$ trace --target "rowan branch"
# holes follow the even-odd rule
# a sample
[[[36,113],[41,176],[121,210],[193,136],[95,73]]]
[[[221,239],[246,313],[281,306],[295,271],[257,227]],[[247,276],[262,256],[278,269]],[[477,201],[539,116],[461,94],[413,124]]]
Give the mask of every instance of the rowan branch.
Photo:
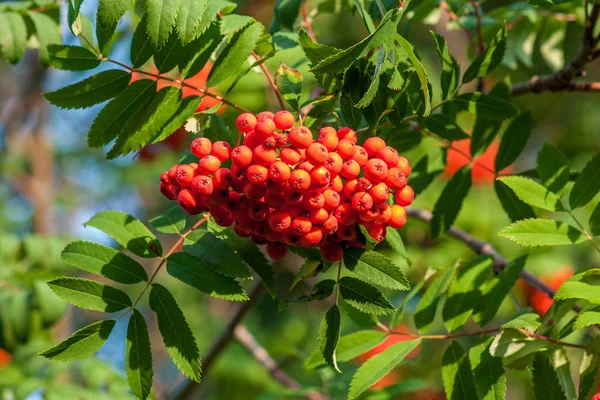
[[[281,109],[283,110],[286,108],[284,100],[280,91],[275,82],[273,77],[268,69],[264,63],[261,63],[260,66],[269,84],[276,96],[279,103]],[[260,56],[256,52],[252,51],[252,55],[257,61],[261,60]]]
[[[286,387],[292,389],[300,389],[303,387],[280,368],[277,363],[261,345],[256,340],[244,325],[237,325],[234,330],[234,337],[254,358],[257,361],[269,372],[272,377]],[[310,392],[305,396],[310,400],[325,400],[326,396],[316,392]]]
[[[600,1],[597,0],[594,4],[589,16],[586,16],[585,27],[581,42],[579,51],[571,61],[564,67],[555,73],[531,77],[530,81],[517,83],[512,86],[512,95],[517,96],[529,93],[539,93],[547,91],[600,91],[598,82],[572,82],[576,77],[581,76],[585,65],[593,60],[597,55],[597,48],[599,38],[594,38],[594,29],[600,14]]]

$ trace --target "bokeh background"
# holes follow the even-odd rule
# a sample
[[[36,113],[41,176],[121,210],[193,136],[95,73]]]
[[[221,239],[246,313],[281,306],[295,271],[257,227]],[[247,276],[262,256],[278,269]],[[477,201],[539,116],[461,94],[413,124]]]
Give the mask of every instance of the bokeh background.
[[[124,368],[126,320],[119,320],[111,338],[93,359],[71,364],[54,363],[37,356],[37,352],[64,338],[75,330],[99,318],[99,314],[67,308],[46,289],[42,281],[56,275],[81,273],[60,264],[60,250],[73,237],[115,245],[107,235],[81,224],[103,209],[119,209],[146,221],[172,206],[158,193],[159,176],[185,152],[194,135],[181,130],[163,143],[154,145],[135,155],[108,161],[103,158],[107,149],[88,149],[85,135],[101,105],[83,110],[62,110],[49,105],[40,94],[78,81],[92,74],[40,68],[35,50],[29,50],[22,61],[14,66],[0,60],[0,327],[16,326],[14,338],[0,342],[0,396],[12,386],[14,398],[41,399],[131,399]],[[329,304],[322,302],[294,304],[281,313],[269,296],[263,296],[244,323],[285,371],[306,386],[325,388],[332,398],[344,399],[352,372],[366,357],[344,366],[342,376],[327,369],[308,372],[302,363],[316,348],[316,329]],[[566,153],[574,170],[580,169],[600,148],[600,95],[592,93],[546,93],[519,97],[515,104],[533,114],[534,130],[526,150],[513,167],[515,172],[535,168],[536,155],[546,140]],[[514,83],[558,68],[577,50],[581,29],[581,7],[572,6],[572,13],[557,9],[565,18],[556,18],[551,15],[532,17],[528,10],[515,10],[504,63],[486,83],[508,78]],[[216,399],[283,399],[285,391],[239,344],[232,342],[220,357],[202,384],[189,398]],[[494,245],[507,259],[522,255],[525,250],[496,235],[509,221],[494,194],[492,180],[484,165],[493,166],[494,148],[478,161],[483,167],[473,169],[475,184],[455,225]],[[380,384],[389,388],[376,393],[382,399],[444,399],[439,366],[445,343],[431,340]],[[432,77],[436,99],[439,65],[429,30],[440,32],[447,38],[451,52],[465,69],[469,62],[469,45],[464,33],[434,1],[426,1],[421,13],[400,26],[415,46]],[[208,297],[177,281],[163,277],[158,281],[172,289],[196,336],[202,354],[206,353],[237,305]],[[401,232],[413,265],[405,265],[412,284],[420,281],[429,267],[444,267],[474,256],[466,246],[449,238],[430,242],[426,225],[411,219]],[[573,272],[600,262],[585,243],[577,246],[533,249],[527,267],[555,287]],[[359,16],[343,8],[337,13],[319,13],[312,22],[319,41],[344,49],[367,36]],[[155,360],[155,399],[176,399],[188,384],[165,354],[153,315],[148,312]],[[228,98],[254,111],[277,110],[277,103],[259,68],[242,79]],[[309,291],[314,280],[301,281],[290,293],[288,288],[303,260],[290,255],[275,264],[282,298],[289,298]],[[447,170],[415,199],[414,207],[431,209],[449,175],[467,160],[457,153],[449,153]],[[280,52],[265,65],[273,72],[281,61],[304,72],[306,97],[317,88],[299,47]],[[119,25],[120,40],[115,43],[111,57],[128,62],[129,39],[139,19],[130,12]],[[250,15],[269,26],[273,16],[274,0],[238,1],[238,13]],[[417,143],[404,139],[399,132],[397,149],[414,163],[437,148],[437,142],[424,139]],[[508,399],[532,399],[528,370],[510,372]],[[549,304],[520,282],[513,293],[520,304],[542,312]],[[402,329],[412,330],[412,314],[419,299],[418,294],[408,303]],[[66,26],[66,6],[60,7],[64,43],[78,43]],[[500,23],[493,18],[497,0],[484,3],[489,26]],[[81,12],[94,22],[96,1],[85,0]],[[506,301],[497,318],[503,320],[516,312],[514,303]],[[588,80],[600,80],[600,62],[588,66]],[[225,108],[220,115],[231,128],[238,112]],[[356,331],[361,325],[346,318],[343,325],[345,333]],[[336,2],[308,1],[310,11]],[[404,293],[388,293],[394,304],[401,303]],[[178,239],[162,235],[160,239],[167,244]],[[466,116],[462,124],[467,130],[472,122]],[[440,320],[431,332],[444,330]],[[136,296],[140,287],[132,286],[130,294]],[[140,261],[148,268],[154,268],[152,261]],[[202,86],[202,73],[194,81]],[[363,320],[363,329],[373,329]],[[576,212],[589,215],[585,208]],[[444,168],[440,157],[437,168]]]

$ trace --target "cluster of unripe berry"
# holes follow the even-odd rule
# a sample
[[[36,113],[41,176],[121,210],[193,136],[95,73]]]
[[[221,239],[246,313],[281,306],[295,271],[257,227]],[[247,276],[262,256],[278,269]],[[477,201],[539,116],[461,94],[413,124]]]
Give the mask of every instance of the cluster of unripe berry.
[[[207,138],[196,138],[191,144],[191,152],[199,159],[198,163],[176,165],[161,175],[160,192],[169,199],[174,200],[188,213],[195,214],[208,211],[221,226],[231,226],[240,236],[251,237],[256,244],[266,244],[269,256],[274,259],[282,258],[287,251],[286,244],[308,247],[320,247],[324,260],[335,261],[342,259],[344,246],[359,245],[359,225],[364,226],[370,236],[381,242],[385,237],[386,227],[399,228],[406,223],[406,213],[403,207],[412,203],[415,194],[406,181],[411,171],[409,162],[378,137],[369,137],[361,147],[357,143],[357,135],[351,128],[321,128],[316,140],[309,128],[297,125],[293,114],[285,110],[275,113],[263,112],[256,115],[245,113],[237,117],[237,127],[244,135],[243,144],[232,149],[228,142],[220,141],[213,143]]]

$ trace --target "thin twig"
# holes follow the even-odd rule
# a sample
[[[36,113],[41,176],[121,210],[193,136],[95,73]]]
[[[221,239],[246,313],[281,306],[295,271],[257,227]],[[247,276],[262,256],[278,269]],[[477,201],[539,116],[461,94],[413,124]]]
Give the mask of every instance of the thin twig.
[[[481,55],[484,51],[484,43],[482,29],[482,16],[480,10],[479,3],[475,0],[471,0],[471,3],[474,9],[477,25],[476,27],[477,31],[478,41],[477,54]],[[477,81],[477,91],[485,92],[485,77],[480,77]]]
[[[468,29],[461,24],[460,23],[457,15],[450,9],[448,5],[445,1],[441,1],[440,4],[440,8],[446,12],[451,20],[455,22],[461,27],[470,43],[473,49],[476,50],[477,48],[477,44],[476,44],[474,39]]]
[[[268,82],[276,96],[278,100],[281,110],[285,109],[285,103],[281,93],[275,82],[273,77],[268,69],[265,64],[266,63],[261,63],[260,66]],[[254,58],[258,61],[261,59],[257,53],[253,51],[252,54]]]
[[[302,8],[303,24],[310,36],[313,41],[316,42],[316,37],[312,28],[310,17],[307,6],[306,2],[308,1],[304,0],[302,2]]]
[[[234,330],[234,336],[237,341],[269,372],[272,377],[286,387],[292,389],[300,389],[303,387],[280,368],[277,363],[261,345],[256,340],[244,325],[237,325]],[[323,400],[327,398],[319,393],[315,392],[311,392],[306,395],[309,400]]]
[[[179,240],[172,246],[166,255],[162,257],[160,263],[154,271],[147,283],[141,292],[137,297],[131,306],[120,314],[116,319],[118,320],[133,310],[141,299],[146,291],[151,286],[157,275],[165,264],[167,260],[172,254],[176,252],[183,243],[187,236],[192,232],[197,229],[210,218],[207,214],[195,224],[186,232],[180,236]]]

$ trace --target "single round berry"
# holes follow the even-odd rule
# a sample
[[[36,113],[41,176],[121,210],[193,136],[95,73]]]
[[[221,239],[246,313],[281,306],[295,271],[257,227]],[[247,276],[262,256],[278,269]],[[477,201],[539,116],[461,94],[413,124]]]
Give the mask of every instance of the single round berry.
[[[356,151],[353,157],[352,158],[357,161],[361,168],[366,164],[369,158],[369,157],[364,147],[356,145]]]
[[[380,213],[380,209],[377,205],[373,205],[370,209],[358,212],[358,217],[361,221],[366,222],[370,222],[374,221],[378,217]]]
[[[376,157],[378,151],[381,149],[386,147],[386,144],[384,140],[379,137],[370,137],[364,142],[363,146],[367,153],[369,157],[374,158],[372,157]]]
[[[379,214],[377,217],[375,221],[376,223],[385,224],[388,222],[391,217],[392,213],[392,210],[390,205],[386,203],[382,203],[384,204],[379,205]]]
[[[175,175],[177,183],[178,184],[183,187],[189,186],[194,178],[195,174],[195,170],[192,166],[185,164],[178,166],[176,170],[176,175]]]
[[[213,173],[220,168],[221,163],[218,158],[212,155],[208,155],[199,160],[197,171],[201,174],[205,175],[209,175]]]
[[[338,237],[345,241],[353,241],[357,239],[358,237],[358,233],[357,229],[355,225],[341,225],[343,226],[339,226],[337,233],[336,233]]]
[[[191,214],[196,213],[196,209],[198,205],[197,197],[193,193],[190,189],[184,189],[179,192],[177,199],[178,203],[184,211]]]
[[[317,142],[313,142],[306,150],[306,156],[308,161],[315,165],[323,165],[327,161],[329,154],[328,149],[322,144]]]
[[[330,189],[333,190],[338,193],[341,193],[343,189],[343,181],[341,177],[339,176],[335,176],[331,178]]]
[[[256,124],[254,131],[261,139],[266,139],[270,136],[275,132],[276,128],[275,124],[272,119],[264,119]]]
[[[177,185],[179,185],[176,178],[177,168],[180,166],[177,164],[173,166],[167,171],[167,178],[170,184]]]
[[[230,159],[232,150],[230,144],[224,141],[216,141],[212,146],[212,154],[216,157],[222,162]]]
[[[400,157],[397,151],[389,146],[387,146],[378,150],[377,154],[377,158],[382,159],[386,164],[390,168],[396,167],[399,161]]]
[[[314,167],[315,166],[308,161],[305,161],[301,163],[295,168],[298,169],[303,170],[310,173]]]
[[[263,139],[253,130],[245,135],[243,143],[248,147],[251,149],[253,149],[259,145],[263,143],[264,139]]]
[[[324,260],[331,262],[335,262],[341,260],[343,256],[343,249],[341,245],[332,241],[328,241],[326,244],[321,247],[321,254]]]
[[[280,161],[275,161],[269,168],[268,174],[269,178],[276,182],[280,182],[282,183],[288,181],[291,175],[291,171],[288,165]]]
[[[193,155],[199,158],[209,155],[212,149],[212,144],[209,139],[204,137],[200,137],[193,140],[190,145],[190,150]]]
[[[312,210],[309,215],[310,215],[311,221],[313,225],[321,225],[326,222],[329,216],[329,212],[324,208],[321,208],[316,210]]]
[[[245,196],[249,199],[256,200],[262,198],[266,193],[266,185],[264,184],[258,184],[246,183],[243,187],[243,192]]]
[[[408,178],[411,172],[411,168],[410,164],[406,158],[400,155],[399,160],[397,166],[407,178]]]
[[[276,147],[282,148],[286,146],[288,143],[288,135],[284,133],[275,133],[274,135],[275,139],[275,143]]]
[[[360,173],[361,169],[359,165],[355,160],[351,159],[350,160],[346,160],[343,164],[342,169],[340,172],[341,176],[347,179],[353,179],[357,177]]]
[[[372,197],[366,192],[358,192],[353,195],[352,200],[352,205],[354,209],[358,212],[366,211],[372,208],[374,203]]]
[[[288,206],[293,206],[301,204],[303,200],[303,195],[301,192],[293,191],[289,191],[285,192],[284,197]]]
[[[309,232],[308,233],[301,236],[301,243],[307,247],[311,247],[316,245],[322,240],[323,236],[322,230],[318,228],[313,226]]]
[[[291,217],[288,211],[284,210],[277,210],[269,215],[268,219],[268,223],[270,228],[277,232],[282,232],[286,230],[290,227],[291,223]]]
[[[374,223],[371,227],[367,229],[368,234],[374,239],[378,242],[384,241],[386,233],[386,229],[384,225],[376,223]]]
[[[328,150],[330,152],[334,151],[337,147],[339,142],[339,137],[338,139],[337,133],[334,128],[330,127],[324,127],[319,131],[318,138],[318,142],[324,145]]]
[[[257,222],[266,220],[269,213],[269,206],[265,202],[259,201],[254,201],[248,209],[248,215],[252,220]]]
[[[298,164],[301,160],[302,157],[300,151],[294,148],[290,147],[286,147],[281,150],[281,152],[280,157],[281,161],[289,165],[294,165]]]
[[[258,113],[256,116],[258,122],[265,121],[263,120],[267,119],[273,120],[275,114],[269,111],[265,111]]]
[[[393,228],[397,229],[402,227],[406,223],[407,217],[405,209],[399,205],[395,204],[390,206],[391,211],[391,215],[388,221],[388,225]]]
[[[323,192],[324,201],[324,205],[322,206],[329,210],[334,210],[340,203],[340,197],[339,193],[333,190],[329,189],[328,189]]]
[[[310,173],[311,182],[311,186],[315,188],[320,188],[322,189],[327,187],[330,183],[331,175],[329,171],[324,167],[316,167],[311,170]]]
[[[373,185],[371,181],[365,177],[358,179],[358,180],[357,184],[354,190],[355,194],[357,192],[366,192],[370,190]]]
[[[326,235],[332,235],[336,233],[338,229],[338,223],[337,218],[333,215],[329,215],[328,219],[321,225],[322,232]]]
[[[310,219],[306,217],[301,216],[297,216],[292,219],[291,225],[291,229],[294,233],[298,235],[302,235],[306,234],[311,231],[312,227],[312,223]]]
[[[358,184],[358,179],[350,179],[345,182],[343,188],[343,193],[346,198],[351,199],[356,190],[356,188]]]
[[[233,181],[233,175],[230,169],[226,168],[220,168],[214,172],[212,180],[215,187],[222,189],[228,189],[231,185]]]
[[[214,188],[213,181],[210,176],[202,175],[197,175],[193,180],[190,187],[192,191],[195,195],[204,196],[208,196],[213,193]]]
[[[412,204],[415,195],[413,190],[410,186],[406,185],[402,190],[396,191],[395,196],[395,203],[401,206],[407,206],[411,204]]]
[[[307,171],[301,170],[296,170],[291,173],[288,183],[291,189],[298,192],[304,192],[310,187],[311,183],[311,177]]]
[[[307,128],[303,126],[296,126],[290,130],[288,137],[290,144],[294,147],[298,149],[304,149],[308,148],[313,141],[313,137],[311,131]]]
[[[339,143],[337,149],[337,153],[345,160],[352,159],[356,151],[356,144],[353,142],[347,139],[342,139]]]
[[[340,156],[340,155],[334,152],[330,152],[329,154],[328,152],[327,158],[324,164],[324,167],[330,172],[332,176],[336,176],[341,172],[343,165],[343,160]]]
[[[373,158],[368,161],[363,170],[366,177],[370,180],[375,183],[382,182],[387,176],[388,172],[388,168],[384,161],[377,158]]]
[[[278,242],[269,242],[266,246],[266,251],[269,257],[274,260],[278,260],[282,258],[286,255],[287,251],[287,248],[284,243]]]
[[[246,176],[249,182],[253,184],[260,184],[266,182],[269,172],[269,171],[266,167],[262,165],[255,164],[248,167],[246,171]]]
[[[325,201],[323,194],[315,190],[310,190],[303,194],[303,203],[307,209],[311,210],[315,210],[323,208]]]
[[[337,132],[337,135],[340,141],[344,139],[346,139],[351,141],[355,143],[357,143],[357,136],[355,132],[355,131],[350,128],[346,127],[342,127],[344,128],[340,128]]]
[[[254,149],[253,154],[253,158],[254,162],[265,166],[269,166],[277,160],[278,154],[276,150],[272,148],[269,148],[263,145],[259,145]]]
[[[386,184],[382,182],[375,185],[371,187],[368,191],[372,198],[375,204],[380,204],[384,203],[388,200],[390,191]]]
[[[295,122],[295,118],[293,114],[286,110],[281,110],[274,114],[273,120],[275,124],[277,129],[282,130],[286,130],[292,128]]]
[[[357,218],[357,214],[351,203],[347,202],[341,204],[335,209],[334,214],[339,224],[344,225],[351,225],[355,223]]]
[[[247,133],[253,130],[257,122],[257,119],[253,114],[249,113],[243,113],[238,116],[236,120],[236,124],[238,128],[241,132]]]
[[[176,200],[180,190],[179,186],[168,183],[161,182],[159,190],[167,199],[172,200]]]
[[[402,172],[399,168],[395,167],[388,170],[388,174],[385,180],[385,182],[391,189],[396,190],[401,190],[406,186],[407,182],[406,176]]]

